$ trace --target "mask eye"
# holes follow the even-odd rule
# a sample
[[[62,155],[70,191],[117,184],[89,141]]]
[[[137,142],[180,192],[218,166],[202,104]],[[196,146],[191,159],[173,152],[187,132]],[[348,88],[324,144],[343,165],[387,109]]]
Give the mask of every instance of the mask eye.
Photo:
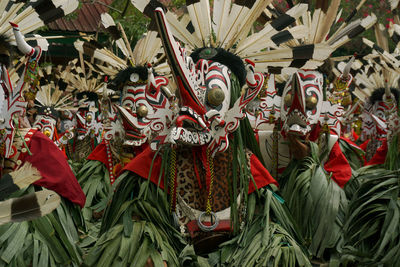
[[[51,134],[51,133],[50,129],[46,128],[43,132],[43,134],[50,138]]]
[[[133,82],[137,82],[139,79],[139,75],[136,73],[132,73],[130,76],[130,81]]]
[[[91,114],[87,114],[89,115],[86,115],[86,120],[89,124],[92,120],[93,119]]]
[[[123,108],[130,112],[132,111],[132,105],[129,103],[125,103],[121,106],[123,106]]]
[[[310,96],[306,98],[306,108],[309,110],[313,110],[316,106],[318,102],[318,99],[314,96]]]
[[[383,110],[377,110],[375,114],[373,115],[376,115],[378,118],[383,119],[385,118],[385,114]]]
[[[220,105],[221,105],[225,98],[225,96],[224,92],[219,86],[215,85],[213,85],[213,86],[207,93],[207,101],[211,106],[216,107]]]
[[[146,117],[148,113],[148,110],[146,106],[145,105],[141,105],[136,108],[136,112],[139,117]]]
[[[289,107],[292,103],[293,101],[292,94],[287,94],[284,98],[284,102],[285,106]]]

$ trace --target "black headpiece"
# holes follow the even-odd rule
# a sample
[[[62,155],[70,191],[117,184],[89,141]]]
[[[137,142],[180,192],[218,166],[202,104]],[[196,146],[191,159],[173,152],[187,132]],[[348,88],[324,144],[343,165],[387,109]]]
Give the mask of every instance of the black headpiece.
[[[370,97],[370,101],[373,105],[374,104],[377,102],[383,101],[383,96],[385,93],[385,88],[379,88],[375,90],[374,90],[371,95]],[[398,101],[400,93],[398,89],[394,88],[390,88],[391,92],[394,96],[396,100],[396,103],[398,103]]]
[[[121,90],[125,83],[129,81],[130,81],[130,77],[132,73],[136,73],[139,75],[139,79],[143,81],[146,81],[148,77],[148,71],[146,67],[142,66],[139,66],[135,67],[129,67],[119,72],[115,78],[109,83],[108,88],[115,90]]]
[[[82,92],[78,92],[76,96],[78,100],[85,99],[88,101],[97,101],[98,99],[99,98],[97,93],[90,91],[84,91]]]
[[[60,116],[60,112],[55,109],[53,108],[55,107],[44,106],[42,106],[38,108],[38,115],[44,115],[52,117],[55,119],[59,118]]]
[[[0,35],[0,63],[6,66],[7,67],[9,67],[11,62],[11,50],[12,48],[10,44],[8,39],[3,35]]]
[[[246,71],[245,66],[241,58],[221,48],[217,48],[205,47],[207,48],[202,48],[196,49],[191,55],[191,57],[195,63],[200,59],[204,59],[211,60],[218,62],[228,67],[235,75],[238,79],[241,87],[246,83]]]

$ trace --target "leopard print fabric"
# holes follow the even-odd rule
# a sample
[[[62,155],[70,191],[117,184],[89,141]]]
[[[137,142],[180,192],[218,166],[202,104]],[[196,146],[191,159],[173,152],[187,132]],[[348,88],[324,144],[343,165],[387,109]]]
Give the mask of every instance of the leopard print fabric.
[[[75,162],[79,162],[87,158],[92,151],[92,138],[88,135],[82,140],[78,140],[75,136],[72,143],[68,143],[66,146],[67,151],[70,159]]]
[[[206,185],[206,172],[207,168],[201,160],[201,155],[202,151],[197,147],[189,147],[178,147],[177,154],[177,192],[182,200],[191,208],[200,211],[205,211],[207,205],[208,193]],[[230,179],[233,174],[232,168],[233,152],[230,147],[226,152],[221,153],[217,153],[213,160],[214,164],[214,180],[212,194],[212,211],[215,212],[223,211],[228,212],[228,219],[231,213],[227,209],[231,206],[230,195]],[[206,232],[198,231],[193,233],[191,240],[194,246],[196,251],[211,251],[221,243],[229,239],[232,234],[232,231],[216,231]],[[182,236],[190,237],[188,230],[185,226],[192,220],[187,216],[194,216],[187,213],[179,204],[176,210]],[[245,216],[245,208],[243,202],[239,202],[239,223],[243,223]],[[247,166],[250,171],[250,156],[252,155],[250,151],[246,151]]]
[[[370,161],[376,153],[378,149],[382,144],[382,141],[377,138],[371,138],[371,140],[367,145],[366,149],[366,153],[365,158],[366,158],[366,162]]]
[[[195,147],[179,147],[177,153],[177,192],[190,207],[198,210],[205,211],[206,209],[208,193],[206,183],[206,170],[207,166],[203,166],[203,164],[198,156],[201,151],[197,151]],[[217,153],[214,159],[214,180],[212,192],[212,210],[215,212],[223,210],[230,206],[229,185],[228,177],[232,176],[231,161],[232,163],[232,154],[229,149],[223,153]],[[197,169],[198,176],[195,174]]]

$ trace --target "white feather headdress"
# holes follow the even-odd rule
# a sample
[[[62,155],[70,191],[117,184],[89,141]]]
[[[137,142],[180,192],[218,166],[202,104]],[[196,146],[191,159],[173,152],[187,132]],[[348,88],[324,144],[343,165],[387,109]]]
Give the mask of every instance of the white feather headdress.
[[[45,85],[40,86],[39,90],[36,95],[36,99],[35,99],[38,103],[39,108],[40,107],[51,107],[57,110],[61,110],[69,107],[72,103],[72,95],[70,94],[66,94],[62,91],[54,87],[54,84],[47,84]]]
[[[357,96],[360,100],[365,101],[366,98],[370,97],[373,91],[379,88],[385,88],[386,86],[396,88],[398,87],[398,82],[400,77],[398,73],[388,67],[383,61],[377,63],[375,60],[369,59],[365,65],[361,68],[355,76],[354,80],[357,87],[353,93]]]
[[[121,25],[117,25],[109,14],[103,13],[101,17],[103,25],[106,29],[113,37],[117,46],[124,56],[126,58],[122,58],[106,48],[97,46],[89,39],[86,41],[77,40],[74,44],[75,47],[79,52],[91,57],[107,64],[96,64],[96,67],[107,75],[114,76],[120,71],[127,68],[129,65],[138,66],[143,66],[149,63],[153,66],[154,70],[158,73],[166,75],[170,72],[169,68],[167,64],[160,64],[163,58],[163,51],[161,45],[161,41],[157,36],[157,32],[152,30],[147,31],[143,37],[139,40],[133,50],[131,50],[130,44]]]
[[[335,33],[331,33],[332,26],[337,20],[340,0],[333,0],[330,5],[325,1],[319,0],[313,13],[307,10],[308,4],[299,4],[293,7],[275,19],[264,24],[260,31],[254,33],[253,24],[269,8],[272,0],[241,1],[221,0],[214,0],[211,13],[209,0],[200,0],[198,1],[187,1],[187,13],[179,17],[171,11],[166,11],[166,18],[175,37],[185,44],[186,49],[194,49],[209,46],[223,48],[243,58],[247,58],[256,63],[256,71],[280,73],[283,68],[296,70],[297,68],[314,69],[323,64],[324,60],[328,58],[334,50],[349,41],[358,34],[372,26],[377,21],[374,15],[353,22],[340,28]],[[131,0],[134,6],[151,18],[153,9],[161,4],[154,0]],[[357,11],[365,0],[363,0],[357,8]],[[352,16],[345,21],[350,22]]]
[[[82,60],[74,59],[68,63],[68,66],[60,73],[60,77],[64,82],[68,84],[68,91],[73,91],[74,93],[85,92],[93,92],[99,95],[103,94],[103,88],[105,84],[104,80],[103,80],[101,75],[97,75],[100,73],[93,73],[90,67],[90,63],[86,62]],[[86,71],[86,66],[88,66],[90,70]]]
[[[278,67],[278,70],[284,68],[287,70],[299,68],[308,69],[315,69],[323,64],[325,60],[329,58],[336,49],[348,42],[353,38],[375,24],[376,20],[376,16],[372,15],[362,19],[358,19],[350,23],[351,17],[347,18],[340,28],[332,33],[332,29],[339,19],[341,14],[339,10],[340,4],[340,0],[333,0],[329,5],[327,1],[317,1],[315,10],[313,12],[309,10],[301,14],[301,17],[296,21],[295,25],[302,28],[305,33],[304,38],[295,38],[287,43],[282,45],[274,50],[262,52],[255,55],[251,54],[247,56],[266,69],[273,67]],[[351,13],[354,14],[360,8],[358,7]]]
[[[0,3],[0,35],[6,36],[11,41],[15,41],[11,26],[8,22],[10,21],[19,25],[19,28],[22,34],[27,34],[55,20],[71,13],[77,8],[79,3],[78,0],[48,0],[26,1],[18,1],[20,2],[3,0]],[[34,35],[30,38],[40,40],[43,44],[44,39],[37,35]]]
[[[399,0],[389,0],[392,11],[393,10],[399,6],[399,2],[400,2]]]

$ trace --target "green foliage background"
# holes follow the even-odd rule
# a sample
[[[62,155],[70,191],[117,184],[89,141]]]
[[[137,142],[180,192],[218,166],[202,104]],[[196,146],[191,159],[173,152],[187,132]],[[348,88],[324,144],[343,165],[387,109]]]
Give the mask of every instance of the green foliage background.
[[[130,0],[114,0],[111,6],[109,13],[114,19],[117,23],[121,23],[127,35],[131,42],[132,47],[142,35],[142,34],[146,32],[146,27],[150,20],[140,12],[136,9],[132,5]],[[185,5],[185,0],[161,0],[161,2],[169,8],[180,8]]]

